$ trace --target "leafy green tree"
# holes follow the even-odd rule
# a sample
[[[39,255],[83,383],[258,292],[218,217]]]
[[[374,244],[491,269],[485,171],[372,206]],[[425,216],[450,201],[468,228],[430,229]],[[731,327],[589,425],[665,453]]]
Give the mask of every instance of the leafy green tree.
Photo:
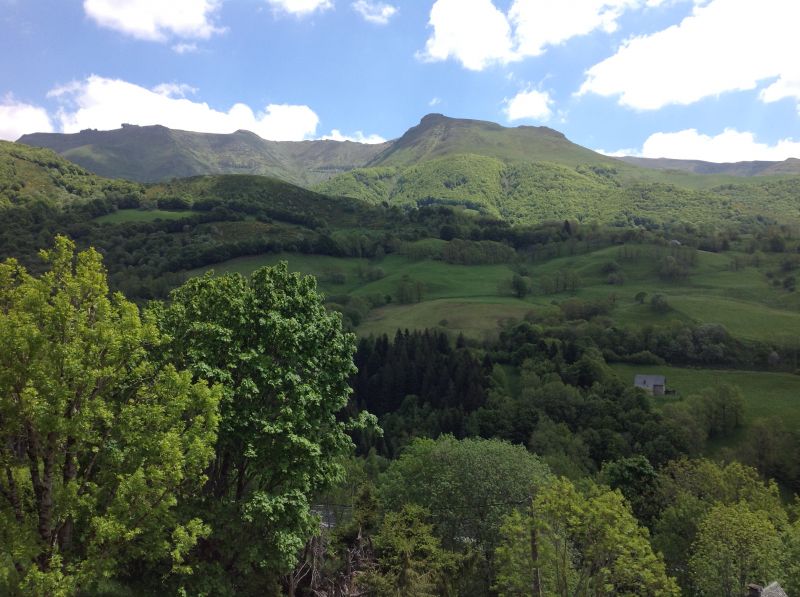
[[[781,537],[767,514],[762,511],[753,511],[744,501],[731,505],[719,504],[711,509],[700,524],[689,565],[694,586],[693,594],[720,597],[738,597],[744,594],[748,583],[755,582],[764,585],[777,578],[782,568],[782,546]]]
[[[511,285],[512,293],[518,298],[523,299],[530,291],[530,287],[528,281],[522,276],[518,274],[513,274],[511,281]]]
[[[691,578],[688,561],[698,533],[699,524],[716,504],[731,505],[743,502],[753,511],[763,512],[776,528],[784,528],[787,519],[778,488],[774,482],[764,483],[756,470],[736,462],[723,466],[705,459],[683,459],[668,463],[659,473],[658,494],[654,501],[665,506],[654,522],[654,544],[664,555],[670,574],[675,575],[685,591],[692,591]]]
[[[676,582],[666,575],[663,559],[652,551],[647,531],[639,525],[620,493],[591,485],[586,494],[579,492],[571,482],[563,478],[555,481],[538,493],[526,516],[516,514],[506,519],[503,541],[497,553],[499,570],[497,588],[501,595],[532,595],[535,584],[539,586],[543,595],[576,596],[619,595],[638,596],[675,596],[679,594]]]
[[[382,501],[389,510],[399,511],[404,504],[413,503],[428,509],[437,536],[441,538],[444,548],[464,554],[471,553],[475,560],[469,582],[476,583],[466,591],[474,593],[487,590],[494,575],[493,561],[494,551],[500,540],[500,530],[504,517],[514,509],[529,503],[531,496],[551,479],[548,467],[522,447],[497,440],[467,439],[458,441],[451,436],[442,436],[437,440],[417,439],[409,445],[398,460],[393,462],[383,477],[379,488]]]
[[[605,463],[599,474],[599,480],[611,488],[620,490],[623,495],[631,506],[632,511],[639,520],[646,524],[650,523],[658,508],[656,497],[658,476],[655,470],[647,458],[641,455],[637,455]]]
[[[404,597],[422,597],[451,594],[451,588],[458,561],[456,554],[443,549],[438,538],[433,535],[433,526],[425,522],[428,515],[424,509],[414,504],[407,504],[398,512],[387,512],[374,541],[377,568],[362,575],[357,581],[358,585],[367,588],[377,595]]]
[[[100,255],[92,249],[75,255],[72,241],[58,236],[54,249],[40,253],[50,269],[37,278],[10,259],[0,265],[0,468],[0,593],[62,595],[113,589],[115,579],[126,574],[133,562],[153,564],[166,561],[166,572],[192,572],[185,562],[186,553],[209,529],[199,518],[180,518],[175,501],[202,486],[203,470],[212,458],[218,419],[219,388],[209,389],[205,382],[192,383],[191,374],[155,364],[148,356],[148,350],[163,340],[151,319],[141,319],[138,308],[119,294],[110,297]]]
[[[641,291],[636,294],[634,298],[635,300],[638,304],[642,304],[644,303],[647,296],[647,292]]]
[[[273,579],[293,566],[296,555],[318,526],[311,509],[311,497],[341,477],[340,457],[352,449],[347,422],[337,419],[337,413],[346,405],[350,391],[348,380],[355,370],[353,365],[354,337],[342,331],[340,315],[326,311],[313,279],[289,272],[285,262],[277,266],[261,268],[248,278],[234,274],[193,278],[171,294],[172,303],[155,309],[159,326],[170,338],[163,351],[164,358],[225,386],[216,454],[203,491],[191,504],[192,511],[206,512],[213,526],[213,534],[201,544],[198,556],[203,565],[202,584],[193,588],[218,594],[262,594]]]
[[[793,524],[787,529],[783,536],[785,553],[784,562],[784,566],[781,577],[783,588],[786,590],[787,594],[794,595],[800,594],[800,520],[795,520]],[[800,505],[796,500],[795,505]]]
[[[656,294],[651,297],[650,301],[651,309],[656,312],[661,313],[665,313],[671,310],[671,307],[666,299],[662,294]]]

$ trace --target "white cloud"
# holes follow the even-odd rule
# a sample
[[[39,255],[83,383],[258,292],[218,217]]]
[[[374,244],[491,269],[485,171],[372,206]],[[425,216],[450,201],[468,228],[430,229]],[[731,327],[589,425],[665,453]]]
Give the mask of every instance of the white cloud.
[[[796,75],[782,75],[773,83],[761,91],[759,96],[761,100],[767,103],[775,102],[787,98],[793,98],[800,101],[800,71]],[[798,109],[800,112],[800,104],[798,104]]]
[[[319,10],[320,11],[326,10],[333,7],[333,0],[267,0],[268,3],[277,9],[287,13],[299,16],[304,16]]]
[[[241,103],[234,104],[227,112],[215,110],[207,104],[175,96],[176,90],[185,93],[188,87],[173,84],[161,85],[152,90],[121,80],[92,75],[86,79],[53,90],[48,94],[63,103],[56,116],[62,132],[69,133],[89,128],[112,129],[120,127],[122,123],[145,125],[159,124],[172,128],[202,132],[229,133],[239,129],[249,130],[266,139],[277,140],[300,140],[314,136],[319,120],[315,112],[306,105],[271,104],[266,106],[262,112],[254,113],[250,107]]]
[[[352,136],[344,135],[339,129],[333,129],[330,134],[321,137],[320,140],[347,141],[368,144],[378,144],[386,142],[386,139],[376,134],[365,135],[362,131],[356,131]]]
[[[782,161],[791,157],[800,157],[800,142],[789,138],[780,140],[773,145],[758,142],[752,132],[741,132],[728,127],[723,132],[713,136],[702,134],[695,129],[688,129],[670,133],[659,132],[651,135],[644,143],[641,151],[629,149],[603,153],[616,156],[625,155],[654,158],[691,159],[715,162],[730,162],[759,160],[770,161]]]
[[[167,97],[175,98],[186,97],[187,94],[193,94],[197,92],[197,89],[187,84],[169,83],[162,83],[153,88],[154,92]]]
[[[351,5],[363,18],[369,22],[381,25],[386,25],[389,21],[398,11],[397,7],[381,2],[374,2],[367,0],[357,0]]]
[[[666,0],[514,0],[507,14],[503,12],[490,0],[437,0],[431,9],[429,25],[434,30],[420,56],[431,61],[453,58],[470,70],[481,70],[494,63],[506,64],[523,58],[542,54],[548,46],[558,45],[572,38],[600,30],[613,33],[618,27],[618,20],[625,11],[659,6]]]
[[[627,157],[625,156],[642,157],[640,149],[630,148],[625,148],[611,151],[602,149],[595,149],[594,151],[598,153],[612,157]]]
[[[800,64],[797,60],[800,50],[800,37],[797,33],[797,24],[800,20],[800,4],[795,0],[711,0],[703,5],[696,2],[692,13],[679,24],[650,35],[635,37],[625,42],[614,55],[590,68],[579,94],[594,93],[604,96],[619,96],[619,104],[641,110],[654,110],[670,104],[686,105],[726,92],[756,89],[761,82],[779,78],[761,93],[762,101],[775,101],[787,97],[800,98]]]
[[[513,121],[525,119],[531,119],[543,121],[549,120],[552,115],[551,105],[553,101],[548,93],[535,90],[522,91],[512,98],[505,101],[505,106],[504,111],[509,121]]]
[[[509,12],[509,19],[515,27],[518,54],[526,56],[536,56],[542,54],[547,46],[557,45],[577,36],[585,35],[598,29],[608,33],[616,31],[619,17],[628,9],[637,8],[643,3],[639,0],[574,0],[567,2],[560,0],[545,2],[534,2],[530,0],[515,0]]]
[[[510,25],[505,15],[495,7],[491,0],[437,0],[432,7],[428,25],[433,28],[433,33],[428,40],[424,51],[418,54],[420,58],[430,61],[441,61],[452,57],[461,62],[465,68],[479,71],[494,63],[506,63],[515,59]]]
[[[194,43],[188,43],[183,42],[172,45],[172,50],[179,54],[193,53],[198,51],[198,46]]]
[[[434,107],[440,104],[441,104],[442,100],[438,97],[434,97],[429,101],[428,105],[431,107]]]
[[[14,141],[24,134],[35,132],[53,132],[53,126],[47,112],[44,108],[14,100],[12,96],[6,95],[0,102],[0,139]]]
[[[213,23],[213,18],[220,6],[221,0],[84,0],[83,6],[86,14],[100,26],[115,30],[139,39],[154,41],[165,41],[170,37],[206,39],[222,30]]]

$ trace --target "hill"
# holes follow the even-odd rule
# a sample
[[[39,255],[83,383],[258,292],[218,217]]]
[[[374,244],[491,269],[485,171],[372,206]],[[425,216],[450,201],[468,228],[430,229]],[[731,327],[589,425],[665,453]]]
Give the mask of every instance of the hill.
[[[689,172],[697,174],[720,174],[744,177],[783,174],[800,174],[800,159],[792,158],[782,161],[747,161],[728,163],[718,163],[705,161],[662,158],[646,158],[627,156],[618,159],[628,164],[656,170]]]
[[[66,205],[77,200],[103,196],[136,193],[139,185],[126,182],[106,179],[93,174],[62,157],[50,149],[35,148],[16,143],[0,141],[0,208],[33,203],[38,201],[50,204]]]
[[[370,162],[367,166],[408,166],[449,155],[469,153],[497,159],[507,162],[551,162],[572,166],[589,163],[615,166],[615,160],[570,142],[563,134],[547,127],[522,126],[510,128],[486,121],[450,118],[440,114],[429,114]]]
[[[292,183],[307,186],[321,181],[330,176],[365,164],[386,148],[387,144],[375,145],[327,140],[292,142],[267,141],[251,132],[241,130],[230,134],[218,134],[173,130],[159,125],[149,126],[124,125],[120,129],[101,131],[88,129],[74,134],[38,133],[21,136],[19,143],[52,149],[72,161],[95,173],[114,178],[122,178],[143,182],[153,182],[205,174],[255,174],[276,177]]]
[[[241,130],[230,134],[201,133],[170,129],[159,125],[145,126],[124,125],[119,130],[101,131],[88,129],[74,134],[40,133],[25,135],[17,142],[51,149],[86,169],[102,176],[145,182],[158,182],[177,178],[208,174],[253,174],[269,176],[307,187],[320,185],[331,178],[361,168],[391,167],[406,168],[441,158],[467,154],[490,158],[508,164],[552,163],[572,168],[589,166],[610,171],[629,182],[660,182],[695,188],[708,188],[744,176],[800,173],[800,159],[781,162],[745,162],[737,164],[717,164],[688,160],[652,160],[640,158],[612,158],[573,143],[561,133],[550,128],[529,126],[505,127],[492,122],[448,117],[440,114],[430,114],[396,140],[374,145],[326,140],[291,142],[268,141],[250,132]]]

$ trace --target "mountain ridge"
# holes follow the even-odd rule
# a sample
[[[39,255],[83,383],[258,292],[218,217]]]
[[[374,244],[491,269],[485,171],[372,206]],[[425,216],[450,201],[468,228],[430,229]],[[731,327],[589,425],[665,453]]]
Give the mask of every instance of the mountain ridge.
[[[671,170],[687,172],[698,174],[722,174],[745,177],[779,174],[800,174],[800,159],[792,157],[782,161],[769,161],[759,160],[732,162],[713,162],[702,160],[663,158],[647,158],[635,156],[622,156],[615,158],[625,163],[656,170]]]
[[[155,125],[142,126],[125,124],[120,128],[107,131],[88,129],[75,133],[35,133],[22,136],[18,143],[51,149],[84,168],[101,176],[144,182],[160,182],[182,177],[213,174],[254,174],[274,177],[305,187],[319,187],[335,177],[361,169],[389,167],[407,168],[445,157],[459,155],[476,155],[512,163],[554,163],[574,168],[587,166],[613,170],[630,180],[661,181],[676,172],[686,176],[711,175],[746,177],[768,175],[800,174],[800,160],[792,158],[783,162],[756,161],[720,164],[698,160],[681,160],[607,156],[572,142],[563,133],[545,126],[506,127],[490,121],[451,117],[431,112],[397,139],[378,144],[328,140],[268,141],[249,131],[239,130],[227,134],[192,132]]]

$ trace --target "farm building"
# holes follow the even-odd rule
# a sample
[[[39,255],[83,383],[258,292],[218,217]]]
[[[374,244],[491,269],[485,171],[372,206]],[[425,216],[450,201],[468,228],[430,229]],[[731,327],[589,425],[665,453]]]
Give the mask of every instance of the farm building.
[[[666,378],[662,375],[657,375],[641,374],[639,375],[635,375],[634,382],[634,386],[642,389],[654,396],[663,396],[666,392]]]
[[[765,587],[755,584],[748,585],[748,597],[787,597],[787,594],[781,586],[781,585],[776,582],[772,582],[771,584]]]

